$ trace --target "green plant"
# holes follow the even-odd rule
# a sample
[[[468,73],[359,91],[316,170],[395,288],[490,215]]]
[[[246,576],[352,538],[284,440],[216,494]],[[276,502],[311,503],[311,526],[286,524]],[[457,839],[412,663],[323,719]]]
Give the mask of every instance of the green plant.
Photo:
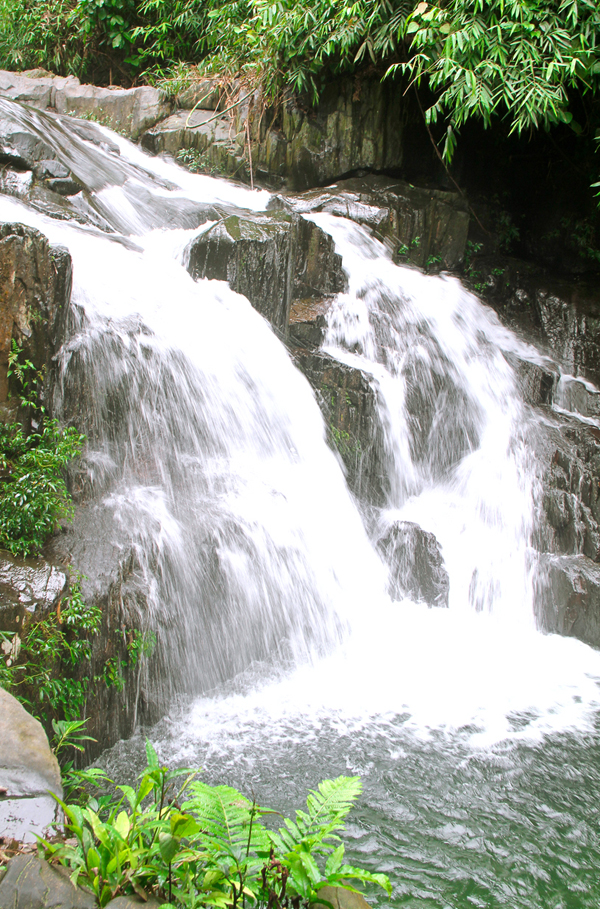
[[[101,621],[101,610],[87,606],[82,600],[79,580],[75,580],[69,592],[59,603],[56,610],[39,619],[27,616],[19,633],[0,632],[5,658],[0,660],[0,685],[15,695],[28,710],[48,728],[52,721],[63,719],[73,721],[80,717],[88,695],[89,679],[81,676],[81,670],[89,662],[91,655],[91,639],[98,632]]]
[[[62,843],[39,842],[46,855],[71,868],[71,880],[88,885],[102,907],[119,894],[135,893],[146,900],[150,894],[169,899],[166,907],[192,909],[202,906],[227,907],[249,906],[293,909],[315,902],[323,885],[347,884],[349,879],[377,884],[390,893],[390,884],[385,875],[371,873],[344,863],[344,848],[337,834],[360,790],[360,779],[343,777],[324,781],[308,796],[306,811],[297,811],[295,820],[286,819],[277,832],[265,826],[262,819],[277,814],[256,804],[231,787],[207,785],[195,779],[198,771],[181,770],[171,771],[161,766],[153,746],[146,742],[147,764],[136,789],[124,785],[116,786],[116,794],[103,803],[92,797],[85,808],[61,802],[72,839]]]
[[[425,80],[436,98],[425,114],[429,124],[445,119],[446,127],[443,154],[447,161],[453,157],[458,129],[470,118],[481,119],[487,127],[496,116],[508,119],[511,132],[522,133],[528,130],[564,123],[581,132],[569,109],[571,88],[586,92],[597,90],[600,73],[598,50],[600,43],[600,8],[596,0],[452,0],[448,2],[420,0],[406,21],[403,32],[411,42],[409,60],[389,66],[388,75],[401,72],[418,85]]]

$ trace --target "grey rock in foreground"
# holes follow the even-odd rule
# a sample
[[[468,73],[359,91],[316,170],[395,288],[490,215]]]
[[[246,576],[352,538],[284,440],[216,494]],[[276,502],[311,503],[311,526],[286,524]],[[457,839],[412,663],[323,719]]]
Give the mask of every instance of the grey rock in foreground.
[[[40,723],[30,715],[14,697],[0,688],[0,831],[19,840],[34,841],[34,834],[42,835],[47,828],[58,820],[57,804],[48,791],[62,798],[63,793],[59,768],[55,757],[51,752],[46,735]],[[5,905],[0,898],[0,906],[5,909]]]
[[[429,606],[448,607],[449,587],[449,577],[441,552],[441,548],[434,534],[425,531],[418,525],[412,522],[399,521],[394,523],[378,541],[378,547],[390,569],[388,591],[393,601],[407,597],[417,602],[426,602]]]
[[[9,863],[0,883],[0,908],[5,909],[98,909],[94,895],[74,886],[69,879],[67,869],[50,866],[47,862],[35,855],[16,855]]]

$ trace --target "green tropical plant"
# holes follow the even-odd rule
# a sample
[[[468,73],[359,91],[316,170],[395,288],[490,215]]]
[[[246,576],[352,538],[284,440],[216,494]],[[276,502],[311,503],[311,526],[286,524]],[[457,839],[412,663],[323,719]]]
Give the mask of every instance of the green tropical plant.
[[[386,74],[402,73],[418,86],[425,80],[436,99],[425,113],[430,125],[444,119],[446,127],[443,155],[448,161],[454,152],[458,130],[470,118],[480,119],[488,127],[494,117],[506,118],[511,132],[519,134],[531,129],[548,128],[559,123],[569,124],[576,132],[582,131],[570,109],[570,89],[585,93],[597,92],[600,75],[600,7],[596,0],[453,0],[449,2],[420,0],[403,26],[403,34],[410,42],[409,60],[391,64]]]
[[[308,795],[307,811],[297,811],[295,820],[284,819],[284,826],[275,832],[262,822],[276,813],[257,805],[231,786],[209,786],[195,779],[198,771],[182,770],[171,771],[161,765],[152,744],[146,743],[147,766],[140,776],[137,788],[121,785],[109,801],[91,798],[85,807],[62,802],[71,839],[61,843],[40,842],[45,854],[70,868],[73,882],[88,885],[102,907],[119,894],[136,893],[145,900],[151,894],[168,899],[167,907],[191,909],[202,906],[226,907],[249,906],[293,909],[318,901],[318,891],[327,885],[347,884],[349,879],[376,884],[391,892],[387,877],[345,864],[337,832],[343,828],[345,817],[360,792],[360,779],[343,777],[326,781]]]

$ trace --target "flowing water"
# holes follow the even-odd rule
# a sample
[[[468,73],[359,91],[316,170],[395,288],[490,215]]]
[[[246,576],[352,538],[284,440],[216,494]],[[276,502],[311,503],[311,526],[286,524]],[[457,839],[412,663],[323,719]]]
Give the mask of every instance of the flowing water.
[[[69,335],[59,355],[54,409],[77,419],[89,442],[81,470],[87,527],[96,545],[118,553],[133,549],[146,594],[144,622],[159,633],[165,698],[177,694],[167,717],[149,733],[166,762],[203,766],[207,780],[229,782],[288,813],[302,802],[307,788],[340,773],[361,774],[365,793],[347,829],[350,859],[391,875],[394,905],[416,907],[597,907],[599,900],[600,655],[576,640],[538,634],[531,617],[535,558],[530,545],[539,491],[527,440],[536,423],[519,396],[512,356],[541,361],[453,278],[427,276],[393,264],[384,248],[354,223],[320,213],[310,217],[336,240],[350,284],[330,313],[325,350],[371,376],[384,433],[390,497],[376,519],[378,533],[397,520],[413,520],[438,537],[450,577],[449,609],[388,600],[384,569],[350,496],[339,461],[326,445],[323,423],[313,393],[264,319],[222,282],[192,280],[184,269],[186,245],[225,209],[264,210],[269,196],[180,170],[103,131],[120,155],[73,136],[68,121],[50,121],[11,105],[7,112],[39,131],[89,189],[76,202],[97,227],[53,220],[8,197],[0,197],[0,219],[29,223],[72,252],[74,279]],[[135,736],[103,757],[111,773],[131,776],[142,760],[142,738]],[[197,214],[212,206],[218,212],[207,220]]]

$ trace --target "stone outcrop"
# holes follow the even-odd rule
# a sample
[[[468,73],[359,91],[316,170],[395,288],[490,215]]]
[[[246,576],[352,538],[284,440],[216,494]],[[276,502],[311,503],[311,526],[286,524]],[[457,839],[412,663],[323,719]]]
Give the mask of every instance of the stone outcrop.
[[[404,108],[402,96],[391,83],[374,78],[353,83],[344,80],[332,84],[326,89],[317,110],[310,110],[291,98],[285,101],[278,111],[263,110],[256,95],[248,95],[244,87],[228,86],[227,94],[230,110],[217,117],[198,109],[190,117],[186,111],[156,125],[142,137],[142,146],[155,153],[175,154],[187,150],[193,150],[203,156],[202,165],[226,175],[248,180],[251,165],[255,180],[273,188],[285,187],[296,191],[327,183],[361,169],[371,171],[394,171],[400,168],[403,160]],[[190,100],[202,91],[208,96],[202,106],[215,108],[225,103],[223,94],[212,90],[203,87],[188,89]]]
[[[538,626],[549,632],[572,635],[595,646],[600,646],[600,429],[571,416],[544,409],[543,418],[532,433],[531,442],[541,473],[538,499],[539,509],[534,545],[540,554],[538,564],[535,607]]]
[[[58,602],[67,589],[67,578],[64,572],[42,559],[35,558],[23,559],[16,558],[9,553],[0,551],[0,631],[11,632],[19,632],[26,617],[35,614],[43,614],[55,608]]]
[[[448,607],[449,589],[449,576],[441,552],[441,548],[434,534],[425,531],[418,525],[412,522],[398,521],[391,525],[376,543],[390,569],[388,591],[392,600],[400,600],[406,597],[417,602],[425,602],[431,607]]]
[[[22,840],[35,841],[34,834],[42,835],[46,829],[58,820],[57,805],[49,791],[61,798],[63,794],[58,764],[50,749],[46,735],[40,723],[29,714],[14,697],[0,687],[0,828],[3,834]],[[6,905],[0,898],[0,905]]]
[[[278,196],[275,200],[299,213],[324,212],[350,219],[365,226],[390,249],[395,261],[408,262],[424,269],[432,267],[454,269],[462,262],[467,238],[470,217],[466,201],[457,194],[415,187],[403,181],[376,175],[344,179],[323,189],[311,190],[296,196]]]
[[[269,320],[274,329],[283,337],[287,335],[292,299],[308,299],[334,293],[344,288],[345,280],[341,267],[341,258],[335,253],[332,239],[313,223],[285,211],[266,215],[229,215],[193,240],[187,251],[188,270],[193,277],[226,280],[234,290],[247,296],[254,307]]]
[[[356,497],[364,504],[381,506],[385,503],[388,492],[388,482],[384,467],[384,447],[383,432],[377,417],[375,393],[367,375],[360,370],[337,361],[330,354],[298,347],[292,349],[292,354],[297,365],[312,385],[326,422],[331,447],[337,451],[345,467],[348,485]]]
[[[8,377],[8,357],[13,339],[22,347],[26,355],[38,369],[48,369],[60,341],[62,320],[70,297],[71,281],[71,258],[63,247],[52,247],[39,231],[20,224],[0,224],[0,406],[6,410],[9,390]]]
[[[158,90],[148,86],[126,89],[114,87],[100,88],[90,85],[82,85],[76,77],[57,77],[43,71],[36,70],[22,73],[0,72],[0,95],[42,110],[53,109],[58,113],[76,117],[89,117],[116,131],[121,132],[134,139],[170,113],[170,104],[166,97]]]
[[[484,300],[496,310],[503,321],[541,349],[548,352],[567,374],[583,377],[600,386],[600,293],[596,284],[555,278],[541,267],[518,259],[503,257],[477,257],[469,266],[470,281]]]

